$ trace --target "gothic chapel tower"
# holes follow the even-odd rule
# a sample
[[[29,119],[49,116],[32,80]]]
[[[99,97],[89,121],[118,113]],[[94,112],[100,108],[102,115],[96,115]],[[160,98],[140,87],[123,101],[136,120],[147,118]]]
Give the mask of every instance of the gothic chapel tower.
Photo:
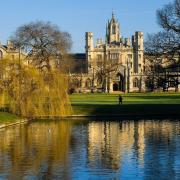
[[[116,43],[120,41],[120,27],[118,22],[115,18],[114,12],[113,14],[112,12],[112,17],[110,21],[108,21],[108,23],[106,27],[106,40],[107,44]]]
[[[120,26],[118,21],[113,12],[111,17],[106,26],[106,34],[105,41],[102,40],[102,38],[98,38],[96,43],[93,42],[93,32],[86,32],[86,48],[85,46],[86,52],[86,69],[88,78],[88,82],[90,79],[92,88],[103,88],[105,92],[119,91],[130,92],[136,91],[134,92],[140,91],[144,88],[143,75],[145,67],[144,60],[143,32],[136,31],[132,38],[125,38],[121,37]],[[109,74],[104,81],[98,75],[105,69],[109,68]]]

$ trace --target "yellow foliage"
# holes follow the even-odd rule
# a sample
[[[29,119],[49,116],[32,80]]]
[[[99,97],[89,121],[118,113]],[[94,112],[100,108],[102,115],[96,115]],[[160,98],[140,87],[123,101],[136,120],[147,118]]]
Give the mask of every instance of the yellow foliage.
[[[62,117],[71,114],[71,106],[67,92],[68,87],[67,83],[67,79],[66,75],[58,70],[53,70],[50,72],[42,72],[34,67],[33,66],[22,63],[18,59],[14,60],[9,58],[1,60],[0,68],[0,78],[1,76],[0,84],[0,103],[1,107],[8,105],[8,107],[13,113],[18,114],[24,117],[43,117],[47,116],[52,117],[56,116],[57,117]]]

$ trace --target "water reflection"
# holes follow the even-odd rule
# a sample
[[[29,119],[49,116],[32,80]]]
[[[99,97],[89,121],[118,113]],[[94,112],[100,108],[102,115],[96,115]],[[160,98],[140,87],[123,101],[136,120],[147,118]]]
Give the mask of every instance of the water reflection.
[[[125,121],[103,121],[99,122],[95,121],[69,121],[39,121],[24,125],[10,128],[0,131],[0,179],[76,179],[153,179],[157,178],[164,179],[180,179],[180,122],[167,120],[159,121],[155,120]]]
[[[110,122],[98,123],[94,122],[89,125],[89,138],[88,152],[90,164],[91,166],[95,162],[102,165],[102,167],[103,167],[115,170],[119,169],[121,166],[121,162],[126,155],[130,157],[133,153],[132,149],[136,150],[139,159],[143,164],[143,157],[145,144],[144,143],[144,132],[143,123],[139,123],[139,124],[132,122],[125,122],[127,123],[119,122],[120,123],[114,122]],[[97,157],[100,157],[95,161],[93,160]]]
[[[46,123],[40,122],[38,123],[34,123],[23,126],[17,126],[13,128],[9,128],[5,131],[0,131],[0,172],[0,176],[5,177],[9,179],[23,179],[24,176],[28,179],[38,177],[43,179],[46,177],[47,179],[53,177],[59,170],[55,168],[60,164],[62,164],[64,169],[68,168],[68,164],[67,159],[69,146],[69,142],[71,130],[71,125],[67,122],[52,122]],[[69,174],[62,170],[62,176],[69,178]]]

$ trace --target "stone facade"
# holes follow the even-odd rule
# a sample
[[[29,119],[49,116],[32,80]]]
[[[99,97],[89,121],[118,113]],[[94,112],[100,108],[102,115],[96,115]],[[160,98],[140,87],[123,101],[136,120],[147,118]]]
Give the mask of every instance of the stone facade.
[[[81,91],[108,92],[118,91],[127,92],[139,92],[145,90],[144,76],[145,68],[144,53],[143,36],[143,32],[136,31],[131,38],[122,38],[121,33],[120,25],[112,12],[112,17],[108,22],[106,26],[106,37],[104,41],[102,38],[98,39],[96,43],[94,43],[93,34],[92,32],[86,32],[85,35],[86,42],[84,54],[73,54],[72,56],[74,60],[75,67],[70,68],[70,83],[72,88],[79,92]],[[19,51],[13,48],[13,44],[9,40],[6,46],[0,44],[0,59],[7,56],[11,58],[18,58],[19,54]]]
[[[97,40],[96,44],[94,46],[93,33],[91,32],[86,32],[85,36],[86,40],[86,44],[85,48],[86,52],[86,72],[78,76],[76,75],[72,76],[72,80],[76,82],[77,86],[76,87],[80,89],[90,89],[94,91],[101,91],[108,92],[119,91],[128,92],[141,91],[145,90],[144,81],[144,73],[145,69],[144,56],[143,33],[138,31],[130,38],[123,38],[121,35],[120,26],[113,13],[111,18],[108,22],[106,26],[106,38],[104,42],[101,38]]]
[[[19,51],[15,49],[14,48],[13,43],[11,41],[7,41],[7,45],[2,45],[0,42],[0,60],[4,58],[8,58],[15,59],[19,58]]]

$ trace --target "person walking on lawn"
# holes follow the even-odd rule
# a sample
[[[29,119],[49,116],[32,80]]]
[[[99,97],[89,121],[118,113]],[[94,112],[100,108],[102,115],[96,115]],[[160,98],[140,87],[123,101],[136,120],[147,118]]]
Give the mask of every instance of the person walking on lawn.
[[[119,104],[122,104],[123,99],[121,95],[119,95]]]

